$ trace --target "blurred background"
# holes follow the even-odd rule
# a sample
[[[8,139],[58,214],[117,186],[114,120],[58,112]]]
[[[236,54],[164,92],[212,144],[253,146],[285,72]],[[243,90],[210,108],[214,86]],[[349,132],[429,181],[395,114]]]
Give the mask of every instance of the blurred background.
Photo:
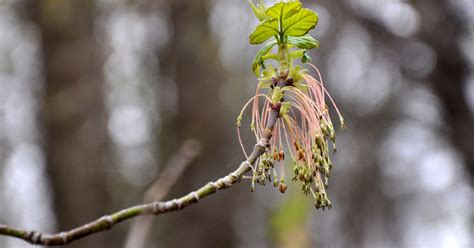
[[[234,123],[241,107],[254,93],[256,81],[250,67],[258,47],[248,45],[248,35],[257,23],[246,0],[0,0],[0,223],[51,232],[72,228],[117,210],[142,202],[151,185],[158,184],[157,198],[169,199],[180,196],[235,169],[244,157],[239,147]],[[303,2],[319,13],[319,24],[312,34],[321,41],[321,48],[310,52],[313,63],[321,69],[325,82],[346,119],[348,130],[340,132],[329,194],[334,206],[330,211],[315,211],[312,199],[302,196],[299,185],[290,184],[284,196],[271,186],[261,187],[251,194],[249,182],[244,182],[184,210],[152,218],[147,235],[137,236],[132,225],[144,226],[141,222],[129,221],[110,230],[73,243],[69,247],[396,247],[462,248],[474,247],[474,69],[474,4],[472,0],[426,0],[414,1],[392,0],[319,0]],[[0,236],[0,247],[29,247],[26,243]],[[250,148],[254,142],[250,132],[244,132],[244,142]]]

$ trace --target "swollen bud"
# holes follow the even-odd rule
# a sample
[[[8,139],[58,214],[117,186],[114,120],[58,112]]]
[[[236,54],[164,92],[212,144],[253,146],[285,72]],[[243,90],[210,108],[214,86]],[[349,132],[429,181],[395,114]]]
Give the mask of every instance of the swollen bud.
[[[279,186],[279,190],[281,193],[285,193],[285,192],[287,188],[287,186],[284,179],[281,179],[280,182],[281,183],[277,186]]]

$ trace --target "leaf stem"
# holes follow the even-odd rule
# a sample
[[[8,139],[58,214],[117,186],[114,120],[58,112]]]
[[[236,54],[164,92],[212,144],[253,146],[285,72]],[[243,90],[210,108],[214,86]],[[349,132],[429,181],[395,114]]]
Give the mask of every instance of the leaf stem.
[[[286,44],[279,44],[278,49],[279,66],[279,70],[280,76],[282,76],[288,73],[290,56],[289,51],[288,45]]]

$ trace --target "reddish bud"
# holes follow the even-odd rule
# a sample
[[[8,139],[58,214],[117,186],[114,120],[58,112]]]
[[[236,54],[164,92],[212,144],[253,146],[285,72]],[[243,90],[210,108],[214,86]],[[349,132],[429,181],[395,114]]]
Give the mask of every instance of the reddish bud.
[[[279,190],[281,193],[285,193],[286,189],[287,189],[287,185],[284,183],[280,183],[279,186]]]

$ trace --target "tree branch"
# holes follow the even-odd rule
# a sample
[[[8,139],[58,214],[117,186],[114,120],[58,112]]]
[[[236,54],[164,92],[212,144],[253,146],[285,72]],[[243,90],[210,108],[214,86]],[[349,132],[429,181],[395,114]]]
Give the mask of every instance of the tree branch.
[[[126,220],[143,215],[159,215],[165,213],[183,209],[188,206],[198,202],[198,201],[223,189],[229,188],[240,181],[243,175],[250,171],[252,166],[255,162],[265,151],[272,136],[274,126],[279,116],[279,109],[272,109],[270,113],[266,127],[262,137],[255,146],[252,152],[246,161],[242,162],[237,170],[213,182],[209,182],[205,186],[182,197],[168,201],[162,202],[157,201],[152,203],[134,206],[103,217],[84,225],[71,230],[54,234],[45,234],[41,232],[13,227],[5,225],[0,225],[0,235],[9,236],[21,239],[31,244],[36,245],[50,246],[57,245],[65,245],[93,234],[111,229],[117,224]]]

